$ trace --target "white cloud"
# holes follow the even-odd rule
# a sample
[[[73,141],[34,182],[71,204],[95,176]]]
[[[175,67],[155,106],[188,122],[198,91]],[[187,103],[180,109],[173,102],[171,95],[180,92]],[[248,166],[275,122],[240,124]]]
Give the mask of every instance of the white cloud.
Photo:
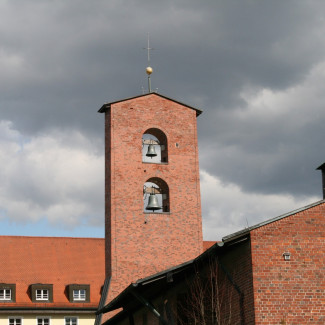
[[[260,88],[260,89],[245,87],[240,94],[245,104],[239,105],[235,109],[215,111],[216,118],[208,116],[210,122],[215,121],[214,131],[200,143],[200,157],[201,167],[205,170],[226,182],[238,184],[245,191],[258,193],[277,194],[290,194],[294,196],[320,193],[320,189],[317,184],[320,179],[319,174],[315,172],[315,168],[325,161],[323,140],[325,113],[324,107],[325,99],[324,87],[325,81],[325,60],[313,67],[301,82],[291,87],[280,90],[273,90],[269,88]]]
[[[305,114],[309,112],[321,113],[323,108],[325,96],[324,92],[325,70],[325,61],[322,61],[313,67],[301,82],[289,88],[276,91],[266,88],[261,88],[258,92],[250,91],[249,88],[244,89],[240,94],[247,104],[247,109],[238,111],[236,112],[240,114],[241,118],[250,119],[253,117],[263,119],[266,117],[270,120],[277,118],[283,118],[291,115],[294,113],[305,117],[296,121],[299,127],[302,121],[305,125],[306,122],[314,119],[314,114]]]
[[[289,195],[268,195],[249,193],[243,192],[237,185],[229,183],[227,184],[221,182],[220,179],[209,174],[205,171],[201,169],[201,192],[202,204],[203,226],[203,234],[205,240],[221,240],[222,237],[258,223],[285,213],[304,206],[319,199],[315,197],[308,197],[298,200]]]
[[[103,154],[99,155],[96,148],[92,148],[90,140],[80,133],[75,131],[50,131],[46,136],[42,135],[26,138],[16,130],[12,129],[12,124],[7,121],[0,121],[0,158],[1,162],[0,177],[0,210],[5,211],[3,216],[8,217],[12,221],[25,223],[38,221],[44,218],[52,224],[73,228],[82,224],[101,225],[103,221],[104,195],[104,159]]]

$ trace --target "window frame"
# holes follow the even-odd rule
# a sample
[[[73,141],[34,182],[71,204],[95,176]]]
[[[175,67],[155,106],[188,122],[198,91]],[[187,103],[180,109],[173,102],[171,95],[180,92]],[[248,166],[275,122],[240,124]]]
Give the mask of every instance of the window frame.
[[[49,299],[49,290],[47,289],[36,289],[35,297],[37,301],[48,301]]]
[[[0,301],[11,301],[11,299],[12,293],[10,288],[0,288]]]
[[[19,316],[9,316],[8,319],[8,325],[23,325],[23,317]],[[14,320],[14,324],[10,324],[10,321],[11,319]],[[16,321],[18,319],[20,320],[20,324],[17,324]]]
[[[86,301],[86,289],[73,289],[73,300],[76,301]]]
[[[3,291],[9,290],[10,292],[10,298],[8,299],[5,298],[6,294],[4,292],[4,297],[2,300],[0,297],[0,303],[2,303],[15,302],[16,298],[16,284],[9,284],[1,283],[0,286],[0,290],[5,290]]]
[[[30,286],[31,294],[31,298],[32,302],[39,303],[46,303],[53,302],[53,285],[51,284],[33,284]],[[38,291],[40,290],[42,291],[41,298],[38,298],[37,290]],[[44,291],[47,290],[47,298],[43,298],[43,291]]]
[[[44,325],[44,320],[47,319],[48,321],[48,325],[51,325],[51,317],[47,316],[37,316],[36,319],[36,325]],[[42,320],[42,324],[39,324],[39,320]]]
[[[90,301],[90,285],[88,284],[70,284],[68,287],[68,288],[69,301],[72,303],[89,303]],[[83,299],[75,298],[74,293],[74,291],[78,291],[76,290],[81,291],[79,290],[84,290],[85,292],[85,299]]]
[[[78,325],[79,321],[79,317],[75,316],[65,316],[64,319],[64,325]],[[69,319],[75,319],[76,321],[76,323],[74,324],[70,323],[72,322],[67,323],[68,318]]]

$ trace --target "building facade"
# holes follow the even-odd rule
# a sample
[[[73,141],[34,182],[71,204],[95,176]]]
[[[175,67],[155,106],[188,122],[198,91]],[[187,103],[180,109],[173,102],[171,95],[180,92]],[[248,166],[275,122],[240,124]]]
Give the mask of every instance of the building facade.
[[[147,94],[103,105],[99,112],[105,113],[106,170],[105,203],[106,212],[105,216],[106,260],[106,277],[110,279],[108,301],[114,298],[131,282],[193,258],[202,253],[202,230],[196,118],[202,111],[155,93]]]
[[[121,312],[107,321],[105,325],[155,324],[184,325],[182,324],[230,325],[272,325],[281,324],[294,325],[311,324],[320,325],[325,324],[325,201],[323,200],[248,228],[223,238],[222,243],[217,243],[205,252],[193,260],[144,279],[140,279],[126,288],[119,296],[104,307],[100,312],[105,312],[122,308]]]
[[[29,237],[9,236],[0,236],[0,325],[94,325],[96,311],[102,294],[105,277],[104,272],[104,239],[90,238]]]

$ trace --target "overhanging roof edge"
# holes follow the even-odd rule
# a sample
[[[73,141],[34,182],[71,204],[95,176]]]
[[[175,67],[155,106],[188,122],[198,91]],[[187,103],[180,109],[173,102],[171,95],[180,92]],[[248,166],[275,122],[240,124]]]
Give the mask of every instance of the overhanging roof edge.
[[[269,224],[277,221],[295,214],[324,203],[325,203],[325,199],[318,201],[298,209],[289,212],[273,218],[267,220],[252,226],[239,231],[226,236],[222,238],[222,241],[226,243],[230,241],[232,241],[249,233],[253,230]]]
[[[115,307],[114,307],[118,302],[119,301],[123,299],[123,297],[127,295],[131,290],[139,285],[145,285],[147,281],[148,282],[153,282],[162,278],[160,277],[170,272],[172,272],[178,270],[182,268],[186,268],[188,265],[192,264],[194,260],[191,260],[186,262],[179,265],[154,274],[150,276],[140,279],[139,279],[135,282],[132,283],[124,289],[121,293],[105,306],[97,311],[96,314],[106,313],[107,312],[120,308],[119,306]]]
[[[126,287],[121,293],[105,306],[97,311],[96,315],[97,314],[105,313],[116,309],[122,307],[121,302],[124,298],[126,296],[132,291],[130,290],[136,290],[137,287],[149,284],[162,279],[163,276],[167,276],[168,273],[175,273],[181,272],[202,259],[206,258],[210,254],[216,249],[222,249],[225,247],[223,242],[218,242],[212,246],[208,249],[195,258],[186,262],[159,272],[147,277],[140,279]]]
[[[199,109],[184,103],[174,99],[158,93],[154,92],[152,93],[143,94],[132,97],[127,98],[118,100],[111,102],[105,103],[98,111],[99,113],[103,113],[112,105],[110,104],[115,104],[121,102],[138,98],[143,97],[150,95],[156,95],[184,106],[194,110],[196,111],[196,116],[199,116],[202,112],[203,111]]]

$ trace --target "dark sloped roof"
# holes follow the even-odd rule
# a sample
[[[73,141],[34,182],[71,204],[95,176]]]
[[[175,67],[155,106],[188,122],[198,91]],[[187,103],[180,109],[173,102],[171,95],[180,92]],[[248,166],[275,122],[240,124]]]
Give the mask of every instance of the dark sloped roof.
[[[142,279],[137,280],[136,282],[132,283],[125,289],[115,298],[104,307],[98,310],[96,314],[100,314],[115,310],[122,307],[126,304],[133,304],[131,307],[136,309],[140,304],[134,297],[134,292],[137,291],[142,294],[149,295],[153,295],[160,291],[156,289],[166,285],[166,281],[170,275],[173,279],[173,282],[177,281],[181,281],[184,279],[184,275],[192,271],[196,263],[201,261],[210,256],[216,250],[218,251],[223,248],[224,244],[221,242],[217,242],[203,253],[194,259],[152,275]],[[123,315],[123,311],[118,317],[114,317],[110,319],[104,323],[106,325],[115,324],[116,319],[119,319]]]

